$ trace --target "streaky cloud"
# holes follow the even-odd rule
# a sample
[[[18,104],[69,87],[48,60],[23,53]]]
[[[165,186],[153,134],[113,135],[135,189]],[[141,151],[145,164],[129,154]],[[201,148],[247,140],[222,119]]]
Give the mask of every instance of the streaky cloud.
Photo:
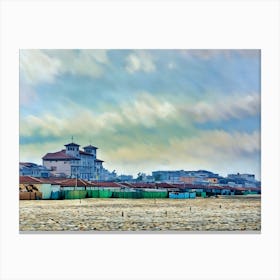
[[[156,65],[155,65],[153,56],[148,52],[143,50],[136,50],[128,55],[126,58],[126,64],[125,68],[129,73],[133,73],[139,71],[148,72],[154,72],[156,69]]]
[[[61,75],[67,73],[74,75],[89,76],[93,78],[99,78],[105,72],[103,66],[110,63],[107,55],[106,50],[40,50],[25,49],[20,51],[20,73],[22,78],[26,83],[34,85],[41,83],[52,83]]]
[[[203,100],[196,103],[190,105],[186,104],[179,109],[182,114],[187,118],[190,118],[197,122],[202,123],[207,122],[218,121],[222,121],[232,119],[241,119],[248,116],[255,116],[260,114],[260,96],[256,93],[244,95],[234,95],[229,97],[225,96],[216,96],[218,97],[211,100]]]

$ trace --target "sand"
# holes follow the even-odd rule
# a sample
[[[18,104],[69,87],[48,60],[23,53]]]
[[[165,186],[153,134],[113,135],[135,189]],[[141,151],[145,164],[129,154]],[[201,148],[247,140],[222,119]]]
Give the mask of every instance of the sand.
[[[79,200],[32,200],[19,202],[19,230],[23,232],[26,231],[70,231],[78,232],[82,231],[105,232],[112,231],[116,232],[131,231],[137,231],[141,232],[150,231],[254,231],[261,231],[261,200],[260,196],[249,197],[245,196],[238,197],[202,198],[178,200],[172,199],[101,199],[90,198]]]

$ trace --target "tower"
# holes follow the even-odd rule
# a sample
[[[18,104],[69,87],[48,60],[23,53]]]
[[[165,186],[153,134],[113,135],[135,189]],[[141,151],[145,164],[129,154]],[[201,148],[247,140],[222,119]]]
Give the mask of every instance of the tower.
[[[96,151],[98,148],[94,146],[90,145],[85,147],[84,146],[84,150],[85,152],[93,155],[94,159],[96,159]]]
[[[78,158],[79,158],[79,146],[81,145],[76,144],[72,142],[73,143],[71,143],[64,145],[66,148],[66,154],[70,156],[72,156]]]

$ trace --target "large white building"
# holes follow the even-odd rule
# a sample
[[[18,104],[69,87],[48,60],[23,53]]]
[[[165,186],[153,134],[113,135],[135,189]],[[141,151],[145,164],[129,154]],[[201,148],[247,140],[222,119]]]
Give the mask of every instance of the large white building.
[[[103,180],[106,178],[103,178],[108,171],[103,168],[103,161],[96,158],[96,152],[98,148],[91,145],[84,147],[82,152],[79,148],[81,146],[72,142],[63,146],[67,147],[60,151],[52,153],[48,153],[42,158],[43,162],[43,166],[51,170],[51,175],[58,177],[64,177],[79,178],[87,180]]]

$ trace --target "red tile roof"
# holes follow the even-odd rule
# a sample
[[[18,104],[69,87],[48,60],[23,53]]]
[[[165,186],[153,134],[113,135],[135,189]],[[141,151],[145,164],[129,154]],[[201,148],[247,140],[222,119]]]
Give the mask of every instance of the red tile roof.
[[[61,181],[65,180],[65,177],[64,179],[58,178],[51,177],[47,178],[40,178],[40,180],[44,183],[59,185]]]
[[[239,191],[245,191],[245,189],[241,187],[233,187],[232,190]]]
[[[153,183],[146,183],[140,182],[137,182],[129,184],[132,186],[130,187],[139,188],[155,188],[155,184]]]
[[[93,185],[92,184],[88,182],[81,179],[70,178],[71,179],[67,179],[60,182],[60,184],[62,187],[65,186],[76,186],[76,185],[80,187],[87,186]]]
[[[41,184],[43,183],[40,179],[30,176],[20,176],[19,180],[20,184]]]
[[[113,187],[111,188],[117,187],[121,187],[121,184],[114,182],[92,182],[92,185],[98,187]]]
[[[160,188],[176,188],[176,186],[172,185],[174,184],[162,183],[156,183],[155,185]]]
[[[133,185],[131,183],[123,182],[118,183],[122,186],[127,187],[133,187]]]
[[[24,166],[27,167],[32,167],[37,166],[37,164],[29,162],[20,162],[19,164]]]
[[[41,159],[46,160],[78,160],[80,159],[66,154],[65,150],[60,150],[62,151],[52,153],[48,153]]]

